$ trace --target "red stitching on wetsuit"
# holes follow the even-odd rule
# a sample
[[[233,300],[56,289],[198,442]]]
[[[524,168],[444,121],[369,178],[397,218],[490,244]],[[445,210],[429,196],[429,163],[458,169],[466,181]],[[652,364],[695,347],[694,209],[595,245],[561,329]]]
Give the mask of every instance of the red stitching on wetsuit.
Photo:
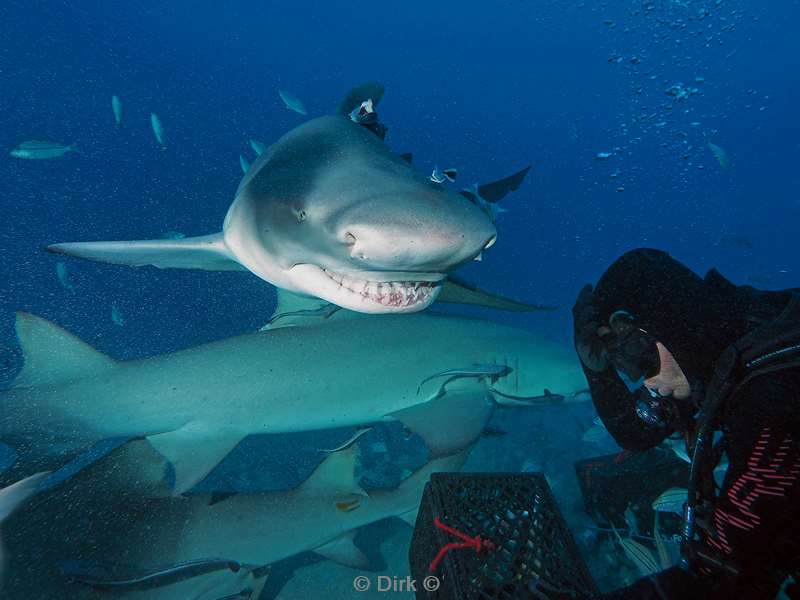
[[[785,465],[791,443],[789,435],[785,437],[771,459],[767,465],[763,464],[764,452],[771,438],[770,428],[763,429],[747,463],[747,470],[738,477],[727,492],[727,499],[735,510],[730,512],[720,508],[716,509],[713,516],[715,533],[707,537],[707,543],[729,555],[733,551],[727,535],[726,526],[730,525],[744,531],[753,531],[761,522],[761,518],[751,510],[754,504],[761,496],[785,497],[788,488],[795,484],[800,474],[800,457],[795,457],[793,465]]]

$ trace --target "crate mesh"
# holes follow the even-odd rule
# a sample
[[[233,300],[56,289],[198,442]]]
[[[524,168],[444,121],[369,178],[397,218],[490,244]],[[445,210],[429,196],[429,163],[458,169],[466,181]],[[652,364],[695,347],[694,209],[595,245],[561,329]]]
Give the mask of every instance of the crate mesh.
[[[417,598],[444,600],[488,600],[584,598],[595,593],[596,589],[557,506],[544,476],[538,473],[486,474],[435,473],[425,488],[409,554],[412,574],[417,583]],[[445,524],[468,536],[490,540],[497,547],[492,551],[479,554],[472,548],[454,549],[447,553],[434,574],[428,570],[440,549],[449,543],[461,541],[433,524],[437,517]],[[440,579],[438,591],[426,592],[420,583],[431,573]]]

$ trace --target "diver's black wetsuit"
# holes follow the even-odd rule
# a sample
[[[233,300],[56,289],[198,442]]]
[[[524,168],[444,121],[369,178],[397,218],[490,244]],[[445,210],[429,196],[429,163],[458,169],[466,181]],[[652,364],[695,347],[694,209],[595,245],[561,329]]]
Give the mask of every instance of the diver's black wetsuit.
[[[794,367],[758,376],[738,388],[723,407],[721,423],[729,466],[714,505],[710,526],[703,535],[705,545],[740,568],[736,578],[702,564],[688,571],[674,567],[602,597],[623,599],[656,598],[774,598],[783,580],[800,565],[800,368]],[[785,305],[789,294],[761,293],[748,286],[734,286],[713,269],[704,280],[661,251],[642,249],[627,253],[609,268],[593,293],[599,319],[606,322],[611,313],[621,308],[637,316],[639,325],[668,348],[690,381],[696,401],[713,376],[718,358],[727,347],[755,327],[754,315],[769,318]],[[597,372],[584,367],[597,412],[618,444],[628,450],[645,450],[658,444],[673,431],[645,423],[635,412],[638,394],[649,395],[643,388],[631,393],[612,367]],[[684,410],[690,415],[694,410],[687,400]]]

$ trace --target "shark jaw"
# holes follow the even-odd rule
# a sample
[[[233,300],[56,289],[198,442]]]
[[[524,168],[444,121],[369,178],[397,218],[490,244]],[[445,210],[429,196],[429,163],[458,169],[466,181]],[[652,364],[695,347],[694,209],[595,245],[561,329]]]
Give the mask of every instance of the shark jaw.
[[[365,313],[410,313],[424,310],[435,301],[441,291],[445,278],[444,274],[417,272],[383,272],[357,271],[343,272],[308,264],[300,264],[291,268],[289,274],[297,286],[304,292],[350,310]]]

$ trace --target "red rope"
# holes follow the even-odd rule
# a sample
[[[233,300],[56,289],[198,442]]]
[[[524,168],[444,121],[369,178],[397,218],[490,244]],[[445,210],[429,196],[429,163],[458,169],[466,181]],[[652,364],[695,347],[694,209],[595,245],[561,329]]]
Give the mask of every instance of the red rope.
[[[489,540],[484,540],[479,536],[471,537],[443,523],[436,517],[434,521],[434,526],[464,541],[462,542],[450,542],[440,549],[438,553],[429,566],[429,572],[434,573],[438,568],[445,556],[450,550],[462,548],[474,548],[477,554],[481,554],[484,551],[493,551],[497,547]]]

